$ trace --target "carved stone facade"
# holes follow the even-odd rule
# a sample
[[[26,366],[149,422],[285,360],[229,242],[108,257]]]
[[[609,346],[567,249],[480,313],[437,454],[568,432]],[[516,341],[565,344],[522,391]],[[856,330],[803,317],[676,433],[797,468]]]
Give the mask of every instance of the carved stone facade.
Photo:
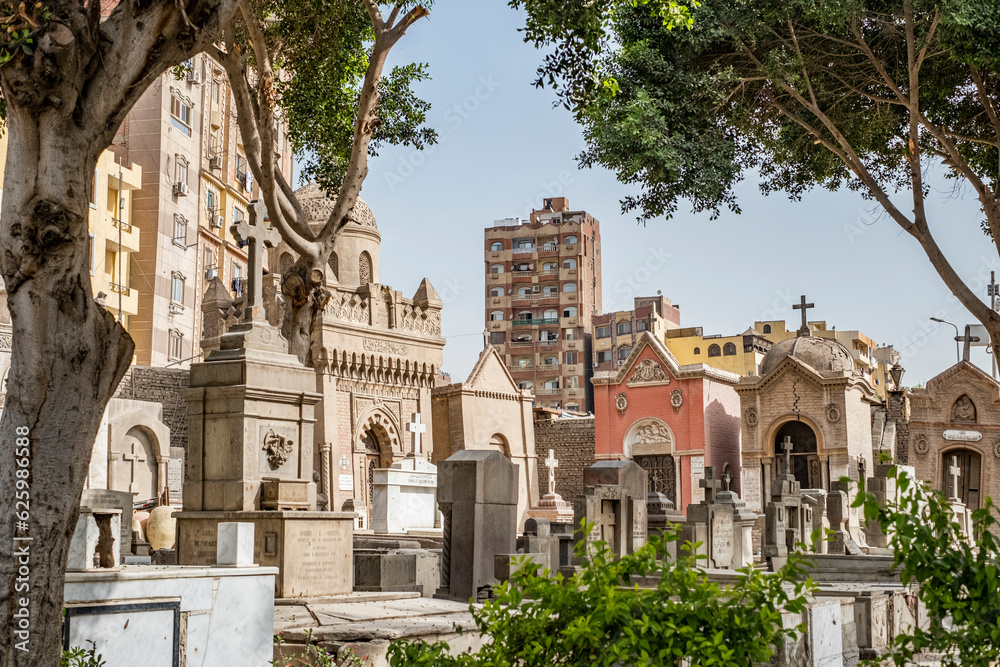
[[[924,388],[910,390],[910,406],[908,463],[913,467],[917,478],[929,482],[932,488],[950,493],[950,483],[946,483],[948,469],[956,458],[960,469],[958,497],[971,509],[982,508],[985,497],[1000,498],[1000,384],[988,374],[970,362],[962,361],[929,380]]]
[[[597,460],[631,459],[646,471],[649,490],[663,493],[679,509],[702,499],[704,491],[699,485],[705,466],[738,469],[740,458],[739,400],[733,388],[738,380],[737,375],[698,364],[680,366],[664,344],[648,332],[643,332],[628,357],[616,371],[597,372],[593,381],[595,388],[595,456]]]

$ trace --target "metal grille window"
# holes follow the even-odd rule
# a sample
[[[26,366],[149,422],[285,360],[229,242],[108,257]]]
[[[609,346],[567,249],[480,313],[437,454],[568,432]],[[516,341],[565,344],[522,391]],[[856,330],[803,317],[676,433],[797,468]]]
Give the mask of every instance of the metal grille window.
[[[669,500],[676,501],[676,471],[674,459],[671,455],[663,455],[649,456],[642,455],[634,457],[635,462],[647,472],[647,492],[656,492],[664,494]]]

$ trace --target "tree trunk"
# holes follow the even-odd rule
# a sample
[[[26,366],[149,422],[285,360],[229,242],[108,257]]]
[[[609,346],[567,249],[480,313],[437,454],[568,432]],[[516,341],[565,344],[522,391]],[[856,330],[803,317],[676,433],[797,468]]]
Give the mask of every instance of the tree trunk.
[[[330,293],[326,286],[324,266],[315,264],[305,257],[301,257],[283,276],[282,292],[286,299],[282,335],[288,340],[290,353],[296,355],[302,363],[312,367],[312,355],[311,348],[312,332],[316,322],[330,298]]]
[[[38,115],[11,105],[8,118],[9,144],[0,221],[0,265],[6,285],[13,329],[12,363],[0,429],[0,622],[0,662],[6,667],[57,665],[60,659],[64,577],[69,543],[79,514],[79,503],[103,410],[130,362],[135,345],[109,312],[94,301],[91,287],[88,223],[90,193],[97,156],[80,144],[70,108]]]

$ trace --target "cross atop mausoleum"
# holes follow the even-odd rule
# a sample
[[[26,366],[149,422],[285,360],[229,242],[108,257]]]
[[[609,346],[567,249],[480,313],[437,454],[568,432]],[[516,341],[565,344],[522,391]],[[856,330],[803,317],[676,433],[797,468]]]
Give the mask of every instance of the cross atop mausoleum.
[[[265,205],[262,199],[257,199],[251,203],[249,219],[244,219],[231,226],[231,231],[241,245],[247,245],[248,267],[247,285],[245,290],[246,302],[244,310],[243,321],[249,323],[256,319],[262,319],[263,313],[257,313],[263,304],[263,251],[265,247],[275,247],[280,241],[280,236],[277,230],[263,223],[268,219]]]
[[[407,430],[413,434],[413,445],[412,454],[415,456],[421,453],[421,435],[427,431],[427,427],[426,424],[421,423],[421,417],[420,413],[412,413],[412,422],[407,425]]]
[[[956,336],[955,341],[964,343],[963,356],[964,361],[969,362],[971,354],[971,344],[980,342],[980,337],[971,335],[971,325],[966,325],[964,336]]]
[[[722,481],[715,478],[713,468],[709,466],[705,468],[705,478],[699,480],[699,486],[705,489],[705,500],[708,504],[716,501],[716,494],[722,487]]]
[[[785,436],[781,446],[785,453],[784,456],[784,475],[792,475],[791,455],[794,445],[791,440],[790,436]]]
[[[951,494],[948,499],[955,500],[959,500],[959,481],[961,473],[961,469],[958,465],[957,456],[952,456],[951,466],[949,468],[949,476],[951,479]]]
[[[544,460],[544,465],[548,468],[549,474],[549,480],[548,484],[549,488],[548,493],[551,495],[555,494],[555,470],[558,466],[559,462],[554,455],[554,450],[550,448],[548,458]]]
[[[802,310],[802,323],[801,327],[797,332],[799,336],[809,336],[810,332],[808,324],[807,310],[815,307],[815,303],[807,303],[805,295],[801,295],[799,304],[793,304],[793,310]]]

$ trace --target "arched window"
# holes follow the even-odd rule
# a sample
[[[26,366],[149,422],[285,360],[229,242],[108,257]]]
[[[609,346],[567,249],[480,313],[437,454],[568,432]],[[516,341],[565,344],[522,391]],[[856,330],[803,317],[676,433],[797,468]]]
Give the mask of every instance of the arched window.
[[[517,314],[517,319],[522,320],[529,320],[533,319],[533,313],[530,311],[522,311]]]
[[[490,321],[500,321],[504,320],[504,312],[501,310],[495,310],[490,313]]]
[[[558,290],[557,286],[551,285],[547,285],[543,287],[543,294],[550,295],[554,295],[558,294]]]
[[[502,251],[503,249],[503,243],[498,241],[497,242],[493,242],[490,247],[490,250],[495,252],[498,251]]]
[[[724,356],[732,356],[737,354],[737,349],[734,343],[730,342],[724,345],[723,352]]]
[[[533,361],[532,357],[521,357],[516,362],[519,367],[528,367],[533,366]]]
[[[289,269],[291,269],[294,264],[293,256],[290,253],[286,252],[282,254],[279,262],[280,270],[283,275],[287,273]],[[331,258],[332,259],[335,255],[332,255]]]
[[[504,296],[504,289],[501,287],[495,287],[490,289],[490,297],[500,297]]]
[[[952,408],[951,421],[959,423],[977,423],[977,408],[968,395],[963,394],[955,402]]]
[[[373,267],[371,257],[367,251],[362,251],[359,258],[359,284],[363,286],[372,283]]]
[[[579,407],[577,404],[571,403],[566,405],[566,410],[575,411],[579,411]]]
[[[566,282],[563,287],[563,292],[568,293],[573,293],[577,292],[577,286],[575,282]]]
[[[708,357],[716,357],[721,356],[721,350],[720,346],[716,344],[712,344],[708,349]]]
[[[509,456],[509,447],[506,438],[500,434],[494,434],[491,438],[489,444],[489,448],[500,452],[505,456]]]
[[[489,271],[493,274],[504,274],[504,264],[492,264]]]
[[[557,270],[557,262],[544,262],[542,268],[543,271],[553,271]]]
[[[632,347],[621,347],[618,351],[618,360],[624,360],[628,357],[631,352]]]
[[[693,351],[693,354],[696,355],[700,355],[701,353],[700,347],[695,347]]]
[[[563,309],[563,317],[577,317],[577,309],[574,305]]]
[[[569,235],[565,237],[564,238],[564,244],[570,245],[571,244],[576,244],[578,241],[577,236],[573,235]]]
[[[558,356],[547,356],[544,360],[544,365],[551,366],[558,365]]]
[[[764,325],[763,330],[764,335],[765,334],[769,334],[773,332],[772,331],[771,325]]]
[[[562,263],[562,269],[577,269],[577,260],[571,258],[569,259],[565,259]]]
[[[559,383],[558,379],[552,379],[544,381],[543,386],[544,389],[559,389]]]
[[[549,309],[544,311],[543,316],[544,319],[557,319],[559,316],[557,310],[553,309]]]
[[[519,388],[523,390],[527,390],[532,391],[534,388],[532,381],[523,381],[519,383]]]
[[[519,287],[517,293],[520,296],[528,296],[532,293],[532,289],[529,285],[528,287]]]
[[[532,334],[528,333],[522,333],[514,336],[512,340],[515,342],[532,342],[533,340]]]

